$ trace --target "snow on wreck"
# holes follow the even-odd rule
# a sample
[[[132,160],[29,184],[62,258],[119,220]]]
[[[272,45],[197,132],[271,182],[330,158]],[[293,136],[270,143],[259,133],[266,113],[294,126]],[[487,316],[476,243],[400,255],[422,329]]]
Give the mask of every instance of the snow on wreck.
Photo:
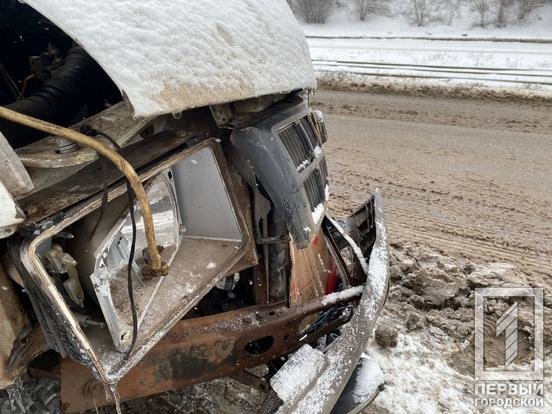
[[[28,4],[61,28],[90,54],[114,81],[131,107],[135,117],[147,117],[169,113],[178,113],[186,109],[241,100],[276,93],[283,93],[299,89],[314,89],[316,85],[307,45],[301,29],[292,14],[285,0],[202,0],[177,0],[173,1],[151,0],[147,2],[112,0],[27,0]]]

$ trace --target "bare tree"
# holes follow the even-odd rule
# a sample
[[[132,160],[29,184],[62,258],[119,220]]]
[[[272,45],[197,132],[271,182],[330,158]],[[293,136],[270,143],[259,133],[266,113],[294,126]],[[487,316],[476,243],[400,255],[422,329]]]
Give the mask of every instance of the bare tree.
[[[365,21],[367,16],[370,14],[374,14],[382,9],[381,0],[353,0],[353,4],[354,8],[358,15],[361,21]]]
[[[441,3],[443,3],[444,11],[441,12],[443,22],[447,25],[451,25],[453,21],[461,12],[461,7],[464,0],[445,0]]]
[[[304,19],[305,23],[311,23],[322,24],[326,22],[332,11],[334,6],[334,0],[293,0],[290,2],[294,12]]]
[[[536,8],[542,6],[542,1],[540,0],[521,0],[518,12],[518,20],[521,21],[525,20],[526,17]]]
[[[411,5],[415,20],[418,26],[423,26],[425,22],[427,15],[426,17],[427,11],[427,1],[425,0],[411,0]]]
[[[481,27],[485,27],[486,23],[486,18],[487,14],[490,9],[489,5],[488,0],[472,0],[473,5],[476,10],[479,14],[480,20],[480,25]]]
[[[505,27],[506,25],[507,14],[514,0],[493,0],[496,11],[496,25],[499,27]]]

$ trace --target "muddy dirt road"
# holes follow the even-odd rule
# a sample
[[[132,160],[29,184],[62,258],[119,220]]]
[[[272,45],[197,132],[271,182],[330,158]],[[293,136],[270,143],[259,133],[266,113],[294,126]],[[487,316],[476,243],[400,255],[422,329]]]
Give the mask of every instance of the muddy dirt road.
[[[493,286],[531,286],[545,288],[545,327],[551,324],[552,273],[552,107],[543,105],[370,94],[350,92],[319,91],[311,102],[325,112],[330,139],[326,145],[331,177],[331,208],[336,215],[344,215],[365,198],[368,190],[379,186],[383,192],[392,250],[392,283],[389,298],[377,324],[398,332],[396,348],[384,349],[371,341],[366,353],[374,356],[386,374],[387,388],[365,412],[366,414],[401,413],[478,412],[473,401],[474,331],[474,288]],[[550,331],[545,329],[545,352],[547,361],[551,351]],[[496,348],[487,351],[498,359],[503,354]],[[545,377],[550,378],[550,368],[547,364]],[[524,336],[521,341],[532,342]]]
[[[464,256],[476,260],[509,262],[530,276],[536,284],[552,274],[552,107],[539,104],[525,104],[369,94],[349,92],[318,91],[311,103],[325,112],[330,137],[327,147],[331,177],[331,208],[338,214],[346,213],[363,199],[370,188],[380,187],[383,192],[391,238],[402,238],[444,251],[448,254]]]

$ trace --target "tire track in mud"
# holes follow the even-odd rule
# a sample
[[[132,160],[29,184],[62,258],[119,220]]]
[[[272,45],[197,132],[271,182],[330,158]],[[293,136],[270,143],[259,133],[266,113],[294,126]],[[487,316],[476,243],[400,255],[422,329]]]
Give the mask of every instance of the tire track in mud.
[[[388,225],[392,236],[417,242],[471,259],[508,262],[534,277],[535,284],[544,276],[552,277],[552,194],[545,189],[552,188],[552,161],[542,156],[547,152],[552,153],[552,136],[543,135],[542,124],[535,124],[534,130],[512,131],[512,122],[528,125],[542,113],[542,108],[528,106],[517,109],[508,103],[501,112],[500,102],[495,102],[487,115],[480,101],[475,101],[473,111],[481,113],[473,117],[467,127],[444,124],[442,120],[426,116],[433,104],[431,98],[423,102],[425,112],[416,117],[421,98],[395,96],[400,112],[408,111],[412,119],[394,121],[393,101],[385,100],[390,118],[366,119],[382,97],[372,99],[370,94],[351,94],[355,110],[345,117],[343,107],[348,108],[347,94],[340,93],[337,97],[324,91],[316,97],[319,102],[326,95],[334,107],[343,102],[335,115],[329,114],[326,118],[331,138],[326,145],[330,169],[331,197],[330,207],[336,215],[346,215],[359,203],[365,200],[371,188],[380,187],[383,193]],[[442,99],[435,102],[435,112],[445,114],[444,120],[451,120],[458,105],[461,113],[469,112],[469,102],[452,99],[444,103]]]
[[[487,232],[477,234],[478,228],[462,226],[453,223],[438,220],[432,217],[421,215],[401,207],[388,207],[386,213],[389,230],[392,238],[397,237],[417,241],[434,248],[446,250],[450,253],[458,253],[467,258],[510,262],[526,272],[534,272],[546,276],[552,277],[552,262],[549,250],[534,249],[528,244],[512,247],[503,244],[511,242],[492,235],[492,228]],[[341,208],[336,211],[342,215],[347,214],[355,203],[351,202],[349,208]],[[392,197],[389,193],[386,197]]]
[[[551,249],[532,243],[527,239],[527,235],[534,236],[529,223],[527,231],[520,231],[520,223],[515,221],[515,214],[512,219],[507,221],[502,218],[503,226],[513,228],[518,225],[518,234],[525,234],[525,238],[519,239],[509,234],[505,235],[497,234],[492,225],[476,226],[469,224],[460,224],[455,217],[451,217],[447,220],[441,220],[428,211],[428,203],[415,195],[405,192],[395,192],[393,186],[383,186],[386,202],[386,214],[391,234],[407,239],[416,240],[435,248],[445,249],[451,253],[459,253],[466,257],[488,260],[510,262],[529,272],[533,271],[545,276],[552,276]],[[333,205],[338,204],[337,212],[343,215],[348,213],[361,199],[350,198],[346,196],[337,197]],[[454,200],[443,200],[442,205],[451,204]],[[408,207],[402,204],[408,198]],[[461,209],[468,210],[467,205]],[[342,200],[348,200],[344,204]]]
[[[414,193],[394,189],[395,185],[384,185],[384,197],[389,200],[389,209],[393,212],[392,216],[405,216],[405,223],[420,223],[422,228],[434,228],[440,232],[456,236],[468,237],[480,242],[508,249],[513,245],[517,245],[517,250],[524,251],[528,254],[533,251],[538,255],[552,255],[551,249],[521,240],[513,240],[511,236],[499,235],[492,236],[495,227],[491,224],[474,226],[469,223],[462,223],[461,217],[447,217],[446,221],[436,219],[428,208],[429,203],[432,210],[436,210],[436,204],[445,207],[455,202],[455,196],[442,193],[443,198],[439,199],[424,200]],[[518,233],[525,233],[530,236],[534,231],[531,227],[524,229],[519,227],[522,223],[517,220],[520,214],[526,214],[522,210],[501,206],[497,206],[500,211],[496,213],[501,215],[502,226],[518,226]],[[397,199],[408,200],[408,207],[398,203]],[[481,203],[484,208],[489,209],[495,206],[495,204]],[[539,216],[542,220],[549,220],[545,215]],[[503,213],[508,213],[512,217],[506,217]],[[345,213],[342,208],[341,213]]]
[[[551,277],[552,275],[552,261],[534,255],[524,254],[512,249],[498,248],[489,243],[476,242],[468,236],[464,237],[451,237],[447,235],[440,236],[434,232],[430,232],[415,228],[412,228],[405,224],[393,222],[388,225],[392,237],[395,234],[403,238],[420,242],[430,247],[445,250],[449,253],[458,253],[467,258],[474,259],[480,259],[488,261],[502,261],[515,264],[518,268],[529,273],[535,272],[541,275]]]

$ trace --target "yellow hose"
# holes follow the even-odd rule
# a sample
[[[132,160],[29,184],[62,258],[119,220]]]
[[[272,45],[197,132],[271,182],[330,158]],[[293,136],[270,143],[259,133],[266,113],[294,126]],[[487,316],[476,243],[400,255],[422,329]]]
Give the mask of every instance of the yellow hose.
[[[0,106],[0,117],[15,123],[39,130],[48,134],[60,137],[92,149],[112,162],[122,173],[128,180],[140,206],[144,222],[145,233],[149,252],[151,260],[150,268],[153,276],[160,276],[168,273],[168,265],[162,262],[156,243],[153,221],[150,204],[143,186],[138,175],[131,165],[118,153],[102,142],[93,138],[67,128],[63,127],[26,115],[11,110]]]

